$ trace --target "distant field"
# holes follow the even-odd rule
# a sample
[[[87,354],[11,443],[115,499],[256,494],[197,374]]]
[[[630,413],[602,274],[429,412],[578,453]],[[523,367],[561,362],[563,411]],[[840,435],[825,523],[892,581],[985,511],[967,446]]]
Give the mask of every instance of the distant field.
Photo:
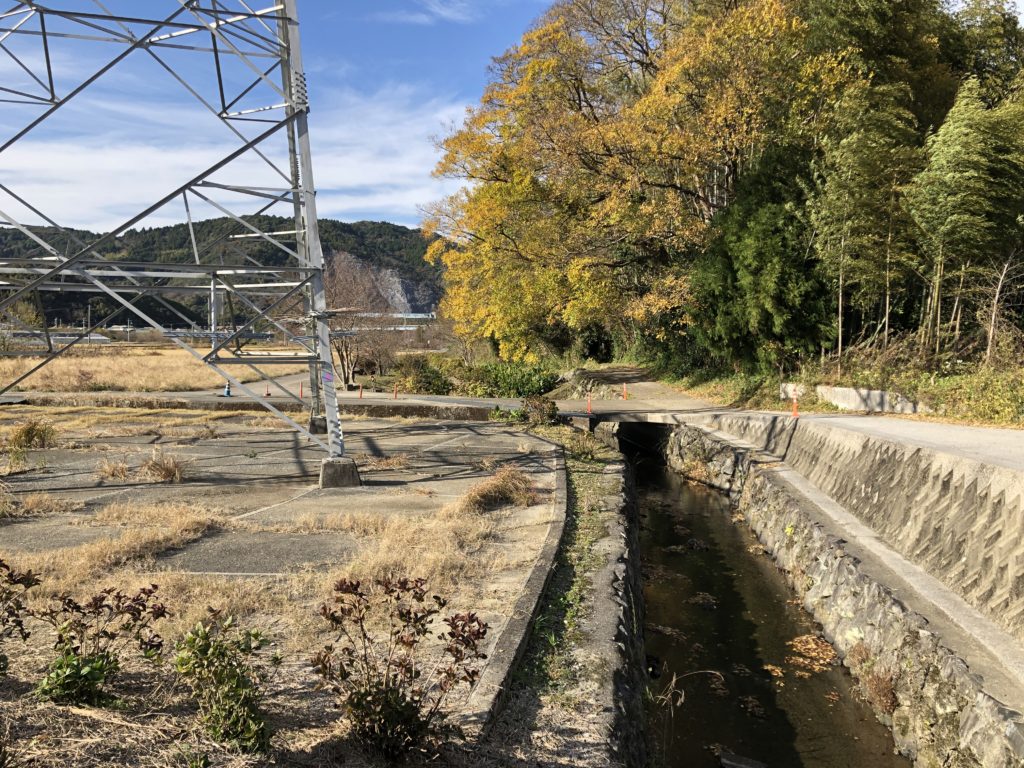
[[[119,346],[72,352],[50,363],[17,386],[18,391],[74,392],[93,391],[125,391],[136,392],[205,390],[223,387],[224,379],[183,350],[174,348],[136,348]],[[40,358],[34,357],[0,359],[0,381],[9,382],[38,364]],[[258,375],[243,366],[234,366],[230,373],[244,382],[258,380]],[[304,366],[275,366],[272,373],[278,375],[303,372]]]

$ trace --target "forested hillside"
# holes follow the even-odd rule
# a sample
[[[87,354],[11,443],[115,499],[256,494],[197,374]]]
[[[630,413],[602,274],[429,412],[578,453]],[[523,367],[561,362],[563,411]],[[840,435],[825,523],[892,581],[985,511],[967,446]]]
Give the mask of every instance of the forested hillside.
[[[524,359],[613,345],[619,354],[658,360],[673,370],[709,369],[788,372],[826,359],[834,366],[851,347],[933,371],[960,365],[1018,365],[1024,337],[1024,35],[1012,7],[999,0],[968,0],[954,12],[932,0],[559,0],[493,68],[492,82],[463,125],[446,138],[437,174],[467,181],[463,191],[437,204],[425,224],[436,235],[428,255],[447,270],[444,309],[467,337],[495,340],[505,358]]]
[[[423,261],[427,243],[420,231],[384,222],[364,222],[347,223],[323,218],[320,222],[321,237],[328,263],[334,253],[349,253],[385,277],[384,283],[399,283],[411,310],[421,312],[433,311],[441,295],[440,273],[438,268]],[[184,223],[178,225],[132,230],[100,249],[108,258],[125,260],[188,263],[194,259],[188,225]],[[230,243],[226,237],[242,230],[232,219],[220,218],[195,223],[196,239],[199,244],[215,243],[204,260],[218,259],[221,254],[231,264],[239,259],[229,246],[245,248],[246,253],[269,265],[284,263],[285,255],[271,244],[254,239]],[[16,255],[33,252],[36,244],[15,230],[0,228],[0,255]],[[84,311],[84,298],[70,294],[44,296],[44,301],[65,319],[79,319],[77,314]],[[266,231],[280,231],[292,228],[292,222],[282,217],[249,217]],[[48,241],[73,252],[78,249],[59,235],[40,229]],[[86,243],[97,239],[98,235],[87,232],[75,232],[77,237]],[[204,311],[195,316],[204,317]]]

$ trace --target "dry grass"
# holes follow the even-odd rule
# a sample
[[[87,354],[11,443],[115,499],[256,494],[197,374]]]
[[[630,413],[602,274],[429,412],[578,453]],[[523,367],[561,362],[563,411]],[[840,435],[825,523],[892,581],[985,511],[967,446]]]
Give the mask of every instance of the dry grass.
[[[502,566],[492,558],[485,562],[481,556],[482,547],[496,534],[498,520],[496,515],[484,514],[511,505],[528,505],[534,501],[530,478],[520,470],[505,467],[495,475],[475,485],[459,500],[446,506],[435,515],[427,517],[352,512],[330,517],[331,529],[345,532],[365,542],[352,560],[335,575],[366,580],[411,575],[424,578],[436,589],[451,590]]]
[[[468,514],[481,514],[487,511],[510,505],[528,506],[536,501],[529,476],[520,470],[507,467],[498,471],[494,476],[483,481],[472,487],[463,498],[443,510],[444,515],[458,516]]]
[[[887,715],[892,715],[900,704],[896,693],[894,676],[886,670],[877,670],[868,673],[859,680],[861,690],[866,700],[877,710]]]
[[[406,468],[409,462],[407,456],[402,454],[391,456],[375,456],[361,455],[354,457],[361,471],[376,471],[402,469]]]
[[[71,352],[53,361],[18,385],[16,389],[51,392],[118,391],[144,392],[165,391],[188,391],[223,388],[224,379],[183,350],[175,348],[143,348],[128,346],[112,346]],[[9,381],[23,374],[39,361],[33,357],[19,357],[0,360],[0,378]],[[274,372],[282,375],[302,372],[306,368],[298,365],[285,367]],[[242,381],[255,381],[260,378],[254,371],[237,372]]]
[[[40,419],[31,418],[12,430],[7,439],[8,446],[17,449],[43,449],[55,446],[57,441],[57,431],[51,422]]]
[[[219,610],[225,615],[235,616],[242,624],[252,617],[259,617],[257,624],[268,626],[267,617],[273,616],[287,619],[288,623],[308,622],[302,614],[310,613],[309,623],[315,621],[315,605],[309,595],[324,592],[318,580],[315,589],[310,576],[298,575],[273,579],[243,579],[165,571],[140,574],[140,578],[156,582],[174,614],[163,622],[161,632],[170,638],[183,635],[200,621],[209,618],[209,609]],[[292,637],[295,632],[271,632],[282,638]]]
[[[118,460],[104,458],[97,467],[96,472],[99,477],[103,479],[114,480],[122,482],[127,481],[129,474],[129,467],[126,460],[122,459]]]
[[[83,508],[82,503],[60,498],[45,492],[30,493],[20,501],[10,492],[10,488],[7,484],[0,482],[0,520],[66,514]]]
[[[187,462],[176,456],[165,454],[161,449],[154,449],[149,458],[145,460],[138,471],[140,477],[157,482],[165,482],[178,483],[182,481]]]
[[[98,577],[120,567],[150,558],[164,551],[197,540],[219,524],[223,518],[223,512],[194,504],[178,503],[142,505],[121,503],[108,506],[95,515],[95,523],[122,527],[120,535],[101,539],[72,547],[31,554],[9,555],[5,558],[22,570],[31,570],[42,575],[43,583],[32,592],[35,598],[50,597],[66,592],[73,594],[94,593]]]
[[[498,464],[498,459],[493,456],[489,456],[481,458],[473,465],[481,471],[490,472],[494,471],[494,470]]]
[[[354,513],[333,513],[325,515],[314,513],[308,513],[298,518],[292,523],[284,525],[271,526],[270,529],[291,532],[307,533],[340,532],[352,533],[357,526],[353,521]],[[366,533],[357,533],[356,535],[369,535]]]
[[[0,480],[0,520],[8,519],[18,517],[21,509],[13,495],[10,493],[8,485]]]
[[[494,535],[495,521],[480,517],[408,517],[370,513],[350,513],[344,520],[350,534],[364,541],[353,559],[334,575],[367,580],[390,578],[408,575],[425,578],[434,588],[450,591],[468,579],[480,576],[486,571],[495,567],[493,562],[484,563],[480,557],[480,550],[484,543]]]
[[[220,435],[213,425],[228,419],[239,420],[253,416],[249,412],[233,411],[211,411],[161,408],[126,408],[98,406],[8,406],[0,411],[0,429],[9,447],[17,431],[25,422],[42,421],[58,424],[62,438],[69,435],[89,439],[116,436],[179,434],[192,437],[215,437]],[[74,441],[62,440],[63,448],[76,448]],[[93,451],[103,446],[89,446]],[[281,424],[274,418],[273,424]]]
[[[59,515],[77,511],[83,507],[83,503],[60,498],[45,492],[30,493],[22,500],[20,510],[22,515],[29,516]]]

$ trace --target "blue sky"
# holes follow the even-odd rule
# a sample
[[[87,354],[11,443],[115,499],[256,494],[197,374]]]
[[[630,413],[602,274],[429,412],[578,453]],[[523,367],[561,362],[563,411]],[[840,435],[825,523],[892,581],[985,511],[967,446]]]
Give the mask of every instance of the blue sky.
[[[461,120],[467,106],[478,100],[486,82],[489,60],[512,46],[549,4],[548,0],[300,0],[303,41],[313,107],[311,130],[324,214],[349,219],[379,219],[414,225],[420,220],[419,209],[453,187],[429,176],[437,157],[432,140]],[[337,140],[337,116],[353,126],[342,143]],[[358,167],[346,180],[346,158]],[[380,174],[373,173],[373,163],[379,162]]]
[[[304,53],[312,108],[311,131],[320,216],[350,220],[371,219],[418,226],[422,208],[455,188],[455,184],[430,177],[438,156],[433,141],[460,121],[467,107],[477,102],[487,80],[490,60],[508,49],[549,5],[548,0],[298,0]],[[236,146],[239,142],[151,58],[139,51],[10,149],[0,154],[0,182],[62,224],[100,231],[116,227]],[[51,49],[58,92],[65,92],[117,52],[117,46],[102,42],[57,41]],[[161,56],[185,74],[186,80],[213,102],[214,80],[201,54],[162,50]],[[0,104],[0,143],[39,113],[39,108]],[[21,35],[5,43],[36,71],[43,60],[36,37]],[[0,53],[0,85],[38,91],[15,62]],[[268,170],[245,159],[225,171],[222,181],[255,180]],[[31,224],[40,222],[20,204],[0,193],[0,212]],[[171,205],[145,220],[146,226],[184,221],[184,208]],[[179,7],[177,0],[147,0],[147,13],[156,19]],[[103,0],[115,12],[138,13],[138,0]],[[81,10],[93,0],[50,0],[49,7]],[[192,210],[197,219],[220,214],[202,204]],[[228,81],[246,82],[249,72],[224,73]],[[270,0],[246,0],[253,8],[271,6]]]
[[[305,54],[311,87],[313,142],[324,214],[349,219],[377,219],[412,225],[419,221],[418,209],[452,187],[429,177],[437,156],[432,140],[461,118],[466,107],[478,101],[486,82],[489,61],[514,44],[549,4],[547,0],[300,0]],[[332,122],[340,112],[353,125],[356,141],[339,147]],[[359,164],[358,178],[367,182],[353,186],[344,178],[346,157]],[[380,174],[373,173],[373,160],[380,160]]]

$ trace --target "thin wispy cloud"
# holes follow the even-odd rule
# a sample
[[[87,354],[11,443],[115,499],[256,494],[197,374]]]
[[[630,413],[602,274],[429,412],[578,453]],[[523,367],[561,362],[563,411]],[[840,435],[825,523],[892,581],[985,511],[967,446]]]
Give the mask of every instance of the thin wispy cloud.
[[[421,5],[432,14],[441,19],[458,22],[468,22],[478,17],[481,4],[476,2],[475,8],[465,0],[419,0]]]
[[[415,0],[416,8],[379,11],[371,15],[372,19],[379,22],[421,25],[432,25],[439,22],[449,22],[463,24],[473,22],[480,18],[487,2],[470,3],[465,0]]]
[[[391,12],[380,12],[372,14],[370,18],[376,21],[387,23],[406,24],[427,26],[433,24],[437,21],[437,17],[425,12],[413,11],[393,11]]]

